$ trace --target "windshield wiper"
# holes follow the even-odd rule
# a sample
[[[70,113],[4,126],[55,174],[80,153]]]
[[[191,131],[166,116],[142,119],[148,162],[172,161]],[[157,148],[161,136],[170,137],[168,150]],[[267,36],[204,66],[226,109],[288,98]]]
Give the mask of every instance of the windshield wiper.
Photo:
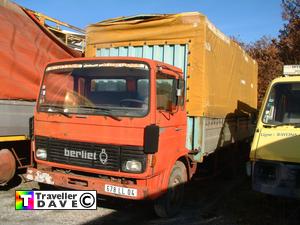
[[[300,127],[300,123],[280,123],[282,124],[277,124],[272,127],[286,126],[294,126],[295,128],[299,128]]]
[[[122,120],[118,117],[110,113],[111,110],[107,108],[103,107],[93,106],[84,106],[80,105],[80,106],[75,107],[78,108],[92,109],[101,111],[103,115],[110,117],[118,121],[120,121]],[[63,109],[63,107],[55,105],[47,104],[43,104],[45,105],[41,105],[41,107],[48,107],[48,112],[51,112],[58,113],[65,116],[69,118],[71,118],[71,116],[67,113],[63,111],[57,110],[49,111],[50,108],[51,110],[51,107],[55,109]]]
[[[275,126],[273,125],[267,124],[263,124],[263,127],[267,128],[271,128]]]
[[[56,110],[58,111],[54,111],[52,112],[57,113],[69,118],[73,117],[69,114],[63,111]]]
[[[113,119],[118,120],[116,121],[120,121],[123,120],[118,117],[112,114],[107,111],[102,111],[104,112],[103,115],[110,117]]]
[[[79,106],[79,108],[92,109],[98,110],[104,113],[102,114],[109,117],[110,117],[118,121],[120,121],[122,120],[118,117],[110,113],[111,109],[105,108],[106,107],[92,106]]]
[[[66,117],[71,118],[71,117],[72,116],[67,113],[63,111],[59,110],[56,109],[62,109],[63,109],[63,107],[55,105],[47,104],[42,104],[44,105],[40,105],[40,107],[48,107],[48,108],[47,112],[51,112],[60,114]],[[56,110],[54,110],[50,109],[53,108]]]
[[[92,109],[96,109],[104,111],[110,111],[112,110],[104,107],[94,106],[89,106],[79,105],[78,108]]]

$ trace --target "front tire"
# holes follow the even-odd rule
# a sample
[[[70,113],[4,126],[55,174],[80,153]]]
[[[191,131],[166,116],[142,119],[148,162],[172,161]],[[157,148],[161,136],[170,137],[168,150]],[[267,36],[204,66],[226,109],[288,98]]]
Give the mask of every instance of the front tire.
[[[155,213],[160,217],[165,218],[171,217],[177,214],[179,211],[183,202],[184,196],[184,184],[186,183],[187,179],[187,171],[185,166],[181,161],[177,161],[174,166],[171,172],[171,174],[169,178],[168,189],[165,194],[155,201],[154,206]]]

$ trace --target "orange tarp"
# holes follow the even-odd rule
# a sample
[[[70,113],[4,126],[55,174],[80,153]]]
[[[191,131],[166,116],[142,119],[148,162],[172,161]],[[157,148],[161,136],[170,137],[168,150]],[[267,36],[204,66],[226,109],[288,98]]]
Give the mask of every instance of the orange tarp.
[[[15,4],[4,0],[0,0],[0,91],[0,99],[13,99],[34,100],[36,99],[40,82],[46,64],[50,61],[58,59],[75,57],[81,55],[70,49],[37,22],[36,19],[27,14],[22,8]]]
[[[122,17],[104,21],[88,26],[87,31],[87,40],[86,57],[94,57],[99,49],[119,48],[131,46],[144,46],[183,45],[188,46],[187,63],[187,111],[190,116],[226,117],[229,113],[236,112],[241,104],[253,108],[257,108],[257,63],[237,44],[220,31],[208,20],[206,16],[196,12],[188,13],[160,15],[140,15],[132,17]]]

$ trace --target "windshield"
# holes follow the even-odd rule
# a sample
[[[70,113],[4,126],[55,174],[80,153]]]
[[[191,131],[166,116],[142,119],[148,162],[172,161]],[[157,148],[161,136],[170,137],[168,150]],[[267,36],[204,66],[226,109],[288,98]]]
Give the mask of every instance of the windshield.
[[[44,112],[56,112],[64,115],[73,113],[78,114],[94,114],[114,116],[143,117],[148,113],[149,103],[149,67],[143,63],[105,62],[95,62],[59,64],[47,67],[39,97],[39,101],[38,110]]]
[[[295,82],[291,83],[279,83],[274,85],[271,90],[267,100],[266,105],[263,116],[263,122],[269,124],[275,125],[286,124],[296,124],[300,123],[300,82]]]

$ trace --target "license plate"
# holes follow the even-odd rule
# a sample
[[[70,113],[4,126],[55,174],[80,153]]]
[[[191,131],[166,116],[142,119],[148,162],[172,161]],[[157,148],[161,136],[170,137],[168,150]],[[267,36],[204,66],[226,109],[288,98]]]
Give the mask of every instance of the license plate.
[[[112,193],[118,195],[128,196],[133,197],[137,197],[137,189],[128,188],[111,185],[107,185],[106,183],[105,188],[105,192]]]

